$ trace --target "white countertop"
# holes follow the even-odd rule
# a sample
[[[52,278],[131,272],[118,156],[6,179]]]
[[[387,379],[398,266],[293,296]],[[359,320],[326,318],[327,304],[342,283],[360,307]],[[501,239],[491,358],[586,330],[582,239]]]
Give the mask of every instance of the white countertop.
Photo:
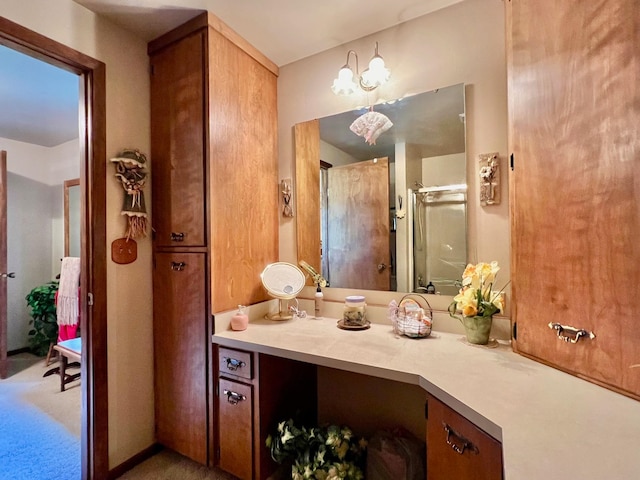
[[[628,398],[516,354],[505,344],[492,348],[468,345],[459,334],[433,332],[429,338],[417,340],[395,336],[390,325],[372,324],[370,329],[361,331],[345,331],[336,327],[336,319],[295,319],[283,322],[263,320],[252,321],[247,330],[240,332],[218,330],[212,340],[218,344],[302,361],[333,368],[419,385],[503,443],[505,480],[579,480],[623,480],[640,479],[640,402]]]

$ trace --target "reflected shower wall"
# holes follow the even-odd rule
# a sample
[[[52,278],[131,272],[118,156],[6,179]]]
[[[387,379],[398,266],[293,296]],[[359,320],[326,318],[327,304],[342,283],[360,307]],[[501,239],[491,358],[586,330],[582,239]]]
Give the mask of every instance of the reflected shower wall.
[[[466,185],[452,185],[422,188],[412,192],[413,268],[413,291],[426,293],[430,281],[435,287],[436,292],[446,295],[456,295],[458,291],[455,281],[461,277],[466,265],[467,259],[466,217],[467,201]]]

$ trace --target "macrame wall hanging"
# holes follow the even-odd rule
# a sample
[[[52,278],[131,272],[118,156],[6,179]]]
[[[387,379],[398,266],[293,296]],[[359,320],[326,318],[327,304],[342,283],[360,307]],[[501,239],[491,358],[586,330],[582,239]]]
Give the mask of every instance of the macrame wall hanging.
[[[127,225],[125,234],[126,240],[145,237],[147,232],[147,216],[143,191],[142,190],[145,184],[147,172],[145,172],[146,156],[137,150],[131,149],[125,149],[115,157],[111,159],[116,168],[116,178],[120,181],[125,192],[125,195],[121,214],[127,217]]]

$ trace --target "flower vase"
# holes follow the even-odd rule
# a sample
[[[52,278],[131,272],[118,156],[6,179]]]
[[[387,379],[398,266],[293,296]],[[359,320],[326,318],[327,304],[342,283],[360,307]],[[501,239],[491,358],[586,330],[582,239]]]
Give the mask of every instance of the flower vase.
[[[492,323],[492,316],[473,316],[471,317],[462,317],[462,323],[465,329],[467,341],[472,344],[481,345],[486,345],[488,344]]]

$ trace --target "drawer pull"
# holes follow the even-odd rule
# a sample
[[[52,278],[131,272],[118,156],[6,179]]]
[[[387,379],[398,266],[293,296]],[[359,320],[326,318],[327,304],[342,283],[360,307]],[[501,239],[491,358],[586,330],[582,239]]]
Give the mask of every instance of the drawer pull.
[[[171,262],[171,270],[176,271],[182,271],[186,267],[186,263],[184,262]]]
[[[185,237],[185,234],[181,232],[171,232],[170,236],[171,240],[171,241],[178,242],[183,242]]]
[[[596,336],[593,332],[589,332],[583,329],[577,329],[573,327],[569,326],[562,325],[558,323],[549,322],[548,326],[549,328],[556,331],[558,339],[574,344],[575,344],[582,338],[587,337],[592,340],[596,338]]]
[[[227,369],[231,371],[237,371],[238,369],[246,366],[246,362],[237,359],[225,357],[223,357],[223,360],[225,360]]]
[[[443,422],[444,429],[446,433],[446,441],[449,446],[456,452],[461,455],[467,450],[475,454],[479,454],[477,447],[472,443],[461,435],[453,430],[450,426]]]
[[[223,393],[227,396],[227,402],[233,405],[237,405],[240,401],[244,401],[246,400],[246,396],[236,392],[229,390],[224,389]]]

